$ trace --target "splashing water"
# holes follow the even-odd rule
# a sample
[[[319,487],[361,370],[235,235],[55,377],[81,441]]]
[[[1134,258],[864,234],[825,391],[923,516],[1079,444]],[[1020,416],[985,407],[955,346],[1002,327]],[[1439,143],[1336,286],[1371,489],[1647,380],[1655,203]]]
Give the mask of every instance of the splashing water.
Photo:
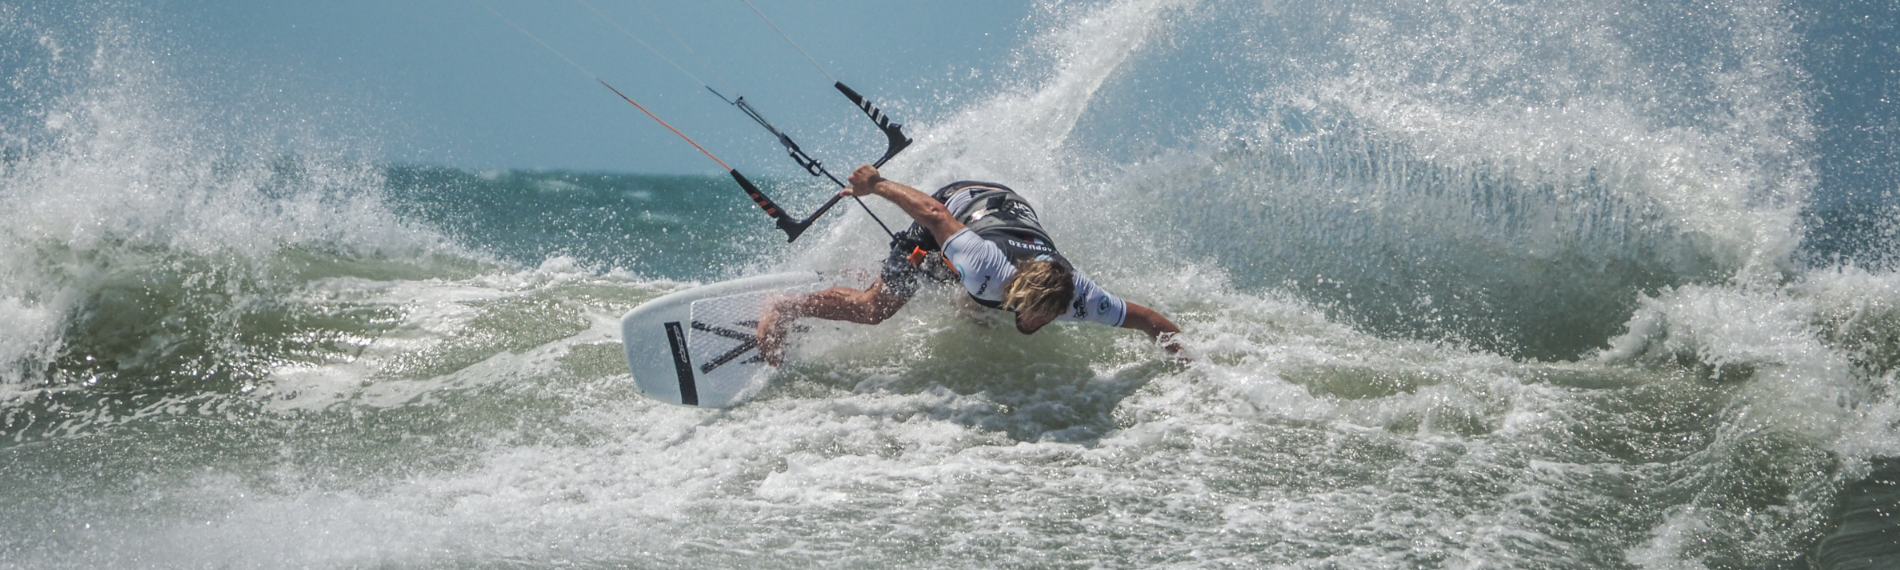
[[[1201,360],[1177,365],[1131,332],[1073,326],[1026,336],[961,315],[953,292],[929,291],[879,328],[811,335],[765,391],[733,410],[703,411],[646,402],[628,388],[616,317],[641,302],[701,281],[772,270],[865,267],[883,253],[870,219],[848,214],[786,247],[720,179],[556,172],[484,172],[370,163],[346,145],[265,117],[215,117],[158,60],[135,20],[102,9],[77,33],[30,9],[0,9],[11,60],[0,195],[0,228],[0,492],[0,567],[297,566],[1031,567],[1722,568],[1798,565],[1828,530],[1843,487],[1900,450],[1900,275],[1878,263],[1823,263],[1802,245],[1824,229],[1830,116],[1816,104],[1809,5],[1598,2],[1331,3],[1126,0],[1042,4],[1003,84],[950,108],[886,174],[924,189],[959,179],[995,179],[1028,195],[1069,257],[1104,286],[1182,323]],[[1849,259],[1891,259],[1892,241],[1873,240]],[[1856,219],[1895,220],[1889,208],[1849,201]]]

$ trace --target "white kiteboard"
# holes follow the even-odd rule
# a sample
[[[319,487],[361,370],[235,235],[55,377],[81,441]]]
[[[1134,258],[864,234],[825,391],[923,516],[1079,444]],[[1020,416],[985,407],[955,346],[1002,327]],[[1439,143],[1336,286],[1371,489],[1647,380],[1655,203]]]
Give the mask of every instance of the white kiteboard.
[[[805,293],[849,281],[813,272],[799,272],[750,277],[707,285],[669,294],[642,304],[622,317],[623,342],[633,377],[639,390],[647,396],[669,403],[712,408],[728,407],[766,380],[771,370],[757,349],[756,326],[766,299],[771,294]]]

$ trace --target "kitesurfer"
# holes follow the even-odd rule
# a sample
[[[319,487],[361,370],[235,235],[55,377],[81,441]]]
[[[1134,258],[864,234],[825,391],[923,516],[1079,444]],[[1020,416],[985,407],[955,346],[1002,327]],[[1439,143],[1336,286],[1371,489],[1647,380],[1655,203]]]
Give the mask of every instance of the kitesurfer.
[[[849,176],[848,196],[879,196],[897,205],[915,221],[909,229],[896,235],[878,279],[863,290],[840,286],[802,296],[776,296],[767,303],[757,327],[758,345],[768,364],[781,364],[784,338],[792,320],[807,317],[875,325],[895,314],[911,298],[926,277],[958,281],[976,303],[1014,313],[1015,327],[1027,335],[1056,320],[1089,322],[1143,331],[1172,354],[1183,355],[1176,325],[1158,312],[1109,293],[1078,272],[1057,250],[1026,200],[1002,184],[959,181],[930,194],[884,178],[874,166],[864,164]]]

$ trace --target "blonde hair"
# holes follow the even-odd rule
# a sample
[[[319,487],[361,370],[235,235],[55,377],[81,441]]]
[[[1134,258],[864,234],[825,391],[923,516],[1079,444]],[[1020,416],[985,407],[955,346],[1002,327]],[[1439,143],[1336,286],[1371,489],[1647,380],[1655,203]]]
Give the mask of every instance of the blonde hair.
[[[1033,320],[1044,317],[1053,318],[1067,309],[1067,305],[1074,294],[1073,270],[1065,263],[1053,260],[1039,261],[1019,262],[1016,266],[1017,271],[1004,285],[1002,304],[1004,309],[1016,312],[1020,319]]]

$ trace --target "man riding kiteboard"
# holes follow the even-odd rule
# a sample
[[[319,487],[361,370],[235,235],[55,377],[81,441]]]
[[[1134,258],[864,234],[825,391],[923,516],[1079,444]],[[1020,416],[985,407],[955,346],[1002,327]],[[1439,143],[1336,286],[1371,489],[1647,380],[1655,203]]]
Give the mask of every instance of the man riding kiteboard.
[[[1143,331],[1172,354],[1183,354],[1176,325],[1156,311],[1112,295],[1078,272],[1055,248],[1027,201],[1004,185],[982,182],[957,182],[929,194],[882,177],[876,168],[865,164],[852,173],[844,193],[853,196],[878,195],[895,204],[915,221],[909,229],[896,235],[878,280],[863,290],[840,286],[802,296],[780,296],[768,302],[756,328],[759,347],[767,362],[775,366],[782,362],[784,337],[792,320],[807,317],[875,325],[896,313],[915,293],[924,277],[935,275],[960,282],[972,299],[985,306],[1014,312],[1017,331],[1029,335],[1055,320],[1090,322]]]

